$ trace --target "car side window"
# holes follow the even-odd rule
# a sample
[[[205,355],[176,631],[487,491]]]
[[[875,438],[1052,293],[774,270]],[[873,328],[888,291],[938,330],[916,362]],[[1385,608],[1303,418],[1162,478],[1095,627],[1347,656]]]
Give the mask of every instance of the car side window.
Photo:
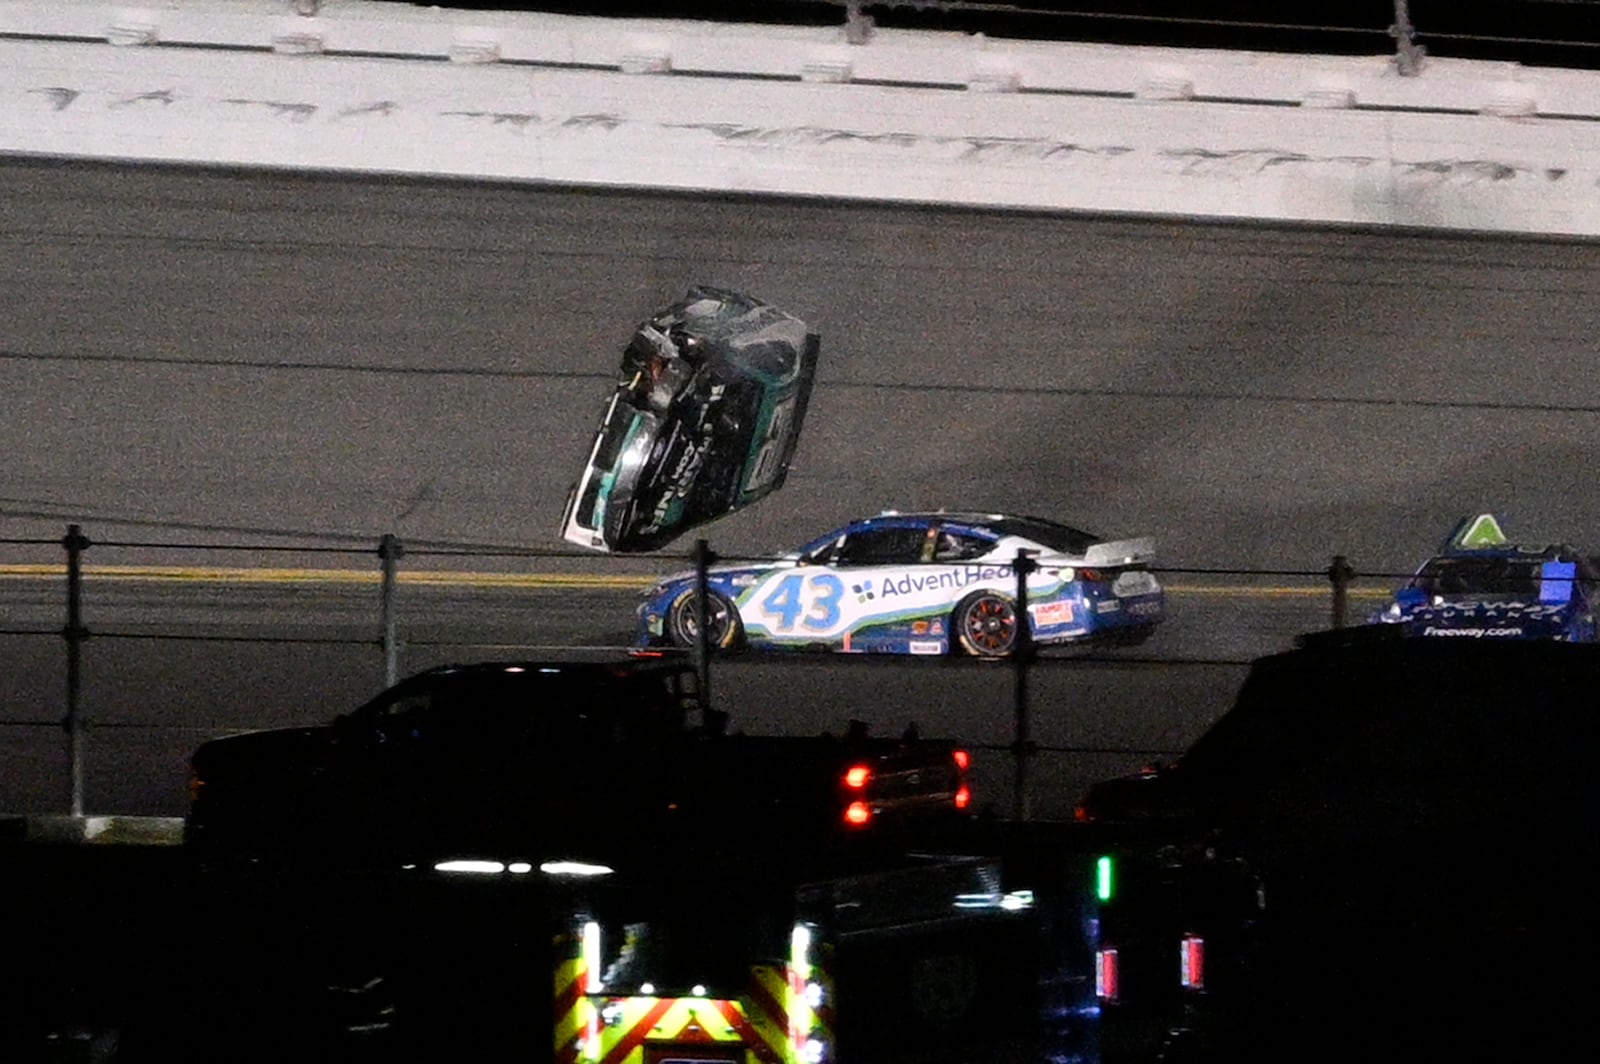
[[[911,564],[921,560],[923,547],[927,538],[927,529],[919,527],[868,528],[847,535],[836,552],[834,560],[840,564],[856,565]]]
[[[843,537],[838,537],[810,551],[802,556],[801,561],[806,564],[829,564],[836,560],[836,555]]]
[[[932,560],[936,562],[950,562],[963,561],[983,556],[993,548],[993,543],[979,537],[942,528],[935,539]]]
[[[388,718],[407,717],[424,713],[431,708],[433,702],[432,693],[428,691],[414,691],[397,696],[386,703],[377,706],[374,716],[380,718]]]

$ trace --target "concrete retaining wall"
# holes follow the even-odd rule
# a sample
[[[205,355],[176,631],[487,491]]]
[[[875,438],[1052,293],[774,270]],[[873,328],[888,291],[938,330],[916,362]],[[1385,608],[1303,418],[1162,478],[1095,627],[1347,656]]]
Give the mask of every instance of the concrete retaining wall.
[[[324,0],[316,17],[298,17],[282,0],[184,0],[139,9],[91,0],[0,0],[0,153],[364,172],[1021,208],[1580,235],[1600,235],[1600,73],[1430,59],[1418,76],[1402,77],[1388,56],[1355,59],[1004,41],[951,33],[877,31],[855,45],[841,28],[794,28],[498,14]]]

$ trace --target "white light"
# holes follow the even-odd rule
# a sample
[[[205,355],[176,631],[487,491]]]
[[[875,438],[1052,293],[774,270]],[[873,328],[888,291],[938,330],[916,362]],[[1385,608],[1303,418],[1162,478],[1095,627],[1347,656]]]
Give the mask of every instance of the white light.
[[[819,1064],[824,1058],[826,1050],[825,1044],[820,1039],[810,1038],[805,1042],[802,1052],[804,1060],[811,1064]]]
[[[505,871],[503,862],[487,860],[464,860],[452,860],[436,863],[434,867],[435,871],[450,873],[489,874],[499,874]]]
[[[592,877],[612,874],[615,870],[608,866],[576,861],[551,861],[540,864],[540,871],[546,875],[559,876]]]
[[[705,997],[707,991],[704,985],[697,984],[692,987],[690,992],[692,997]]]
[[[507,870],[512,873],[520,875],[527,874],[532,871],[532,865],[528,862],[515,862],[507,865]]]
[[[811,933],[809,927],[803,924],[796,924],[791,931],[790,958],[790,964],[803,977],[809,973],[810,968],[808,956],[811,944]]]
[[[503,672],[520,674],[526,671],[524,667],[520,666],[506,666]]]
[[[819,983],[809,982],[804,987],[804,999],[807,1006],[814,1010],[819,1009],[823,1001],[823,988]]]
[[[639,990],[641,995],[646,996],[654,996],[656,991],[653,983],[645,982],[640,985]]]
[[[581,948],[583,964],[586,970],[585,993],[596,993],[604,989],[600,971],[600,925],[594,921],[588,921],[583,924],[581,931]]]
[[[1001,909],[1013,911],[1031,908],[1034,903],[1034,898],[1032,890],[1022,890],[1005,893],[1001,900]]]

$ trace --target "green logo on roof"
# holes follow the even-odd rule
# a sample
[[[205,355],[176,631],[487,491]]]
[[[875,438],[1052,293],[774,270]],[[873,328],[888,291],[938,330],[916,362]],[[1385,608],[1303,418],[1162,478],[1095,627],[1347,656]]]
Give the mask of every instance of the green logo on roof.
[[[1495,515],[1489,514],[1481,514],[1474,517],[1465,518],[1458,524],[1449,541],[1457,549],[1473,549],[1504,546],[1509,543]]]

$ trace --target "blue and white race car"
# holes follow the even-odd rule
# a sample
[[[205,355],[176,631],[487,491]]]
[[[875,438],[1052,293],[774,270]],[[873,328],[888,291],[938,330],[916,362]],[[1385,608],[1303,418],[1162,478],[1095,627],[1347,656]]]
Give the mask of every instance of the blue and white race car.
[[[1013,563],[1021,551],[1038,565],[1027,577],[1027,606],[1034,643],[1143,642],[1165,615],[1165,593],[1149,566],[1155,552],[1152,538],[1112,541],[1040,518],[996,514],[888,511],[834,530],[771,562],[715,565],[708,569],[707,634],[710,645],[943,655],[958,650],[981,657],[1006,657],[1018,646],[1017,578]],[[691,647],[697,642],[700,612],[694,571],[673,574],[647,591],[637,613],[635,645]]]
[[[1589,642],[1598,639],[1595,610],[1600,591],[1600,573],[1592,560],[1564,543],[1534,548],[1509,543],[1495,515],[1483,514],[1461,520],[1433,556],[1394,595],[1387,607],[1369,617],[1369,623],[1400,624],[1407,635],[1457,638],[1542,639]]]

